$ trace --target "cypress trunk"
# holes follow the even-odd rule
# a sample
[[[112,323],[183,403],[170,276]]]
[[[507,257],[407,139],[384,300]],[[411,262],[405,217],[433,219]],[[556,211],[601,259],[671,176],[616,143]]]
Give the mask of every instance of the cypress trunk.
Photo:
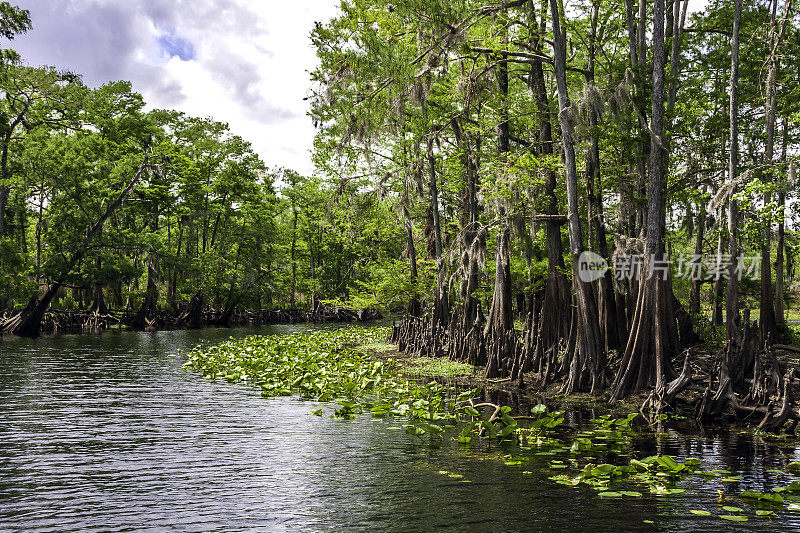
[[[591,284],[580,280],[578,266],[583,249],[583,238],[579,214],[580,207],[578,202],[577,175],[573,135],[573,127],[569,114],[571,105],[566,78],[566,39],[561,27],[558,0],[550,0],[550,7],[553,20],[554,50],[554,64],[559,104],[559,120],[561,128],[566,178],[569,237],[572,263],[574,302],[576,306],[573,328],[575,332],[574,349],[565,356],[569,361],[569,372],[564,387],[564,393],[583,391],[597,392],[604,382],[603,370],[605,363],[605,355],[602,349],[602,340],[599,329],[599,317]]]

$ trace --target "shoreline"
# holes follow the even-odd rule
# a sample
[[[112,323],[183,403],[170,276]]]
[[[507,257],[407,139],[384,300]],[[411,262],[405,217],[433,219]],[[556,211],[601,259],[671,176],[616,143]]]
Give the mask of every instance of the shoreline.
[[[482,377],[483,367],[477,367],[478,373],[449,375],[429,373],[423,362],[422,373],[414,362],[421,360],[441,360],[432,358],[410,356],[398,350],[396,346],[393,350],[371,353],[371,357],[381,360],[391,360],[398,364],[399,373],[409,379],[432,380],[444,385],[454,386],[460,390],[479,390],[499,404],[514,405],[517,410],[522,411],[538,404],[545,404],[550,409],[577,411],[595,410],[618,418],[636,412],[651,424],[658,427],[660,432],[673,430],[684,436],[692,436],[743,433],[760,438],[773,444],[795,446],[800,444],[800,435],[796,432],[771,432],[756,429],[757,423],[744,420],[732,414],[721,416],[715,420],[702,422],[695,417],[693,402],[688,399],[677,403],[671,411],[657,415],[646,413],[642,406],[648,399],[648,394],[633,395],[614,403],[609,402],[608,394],[596,395],[589,393],[563,394],[558,383],[552,383],[542,389],[531,385],[532,377],[526,374],[527,387],[519,387],[510,379],[493,380]]]
[[[51,310],[46,313],[41,322],[40,336],[47,336],[88,334],[95,335],[113,331],[175,331],[214,328],[260,327],[273,325],[358,323],[365,324],[373,323],[385,319],[381,314],[371,310],[354,310],[342,308],[326,308],[318,312],[296,309],[281,309],[239,312],[229,315],[225,321],[221,319],[222,311],[212,311],[204,313],[202,319],[196,324],[182,322],[180,315],[158,314],[147,320],[146,327],[138,327],[131,324],[134,316],[130,311],[103,314],[84,310],[73,311],[63,310]],[[6,310],[0,317],[0,324],[14,316],[15,312]],[[3,332],[0,326],[0,338],[28,338],[23,336]]]

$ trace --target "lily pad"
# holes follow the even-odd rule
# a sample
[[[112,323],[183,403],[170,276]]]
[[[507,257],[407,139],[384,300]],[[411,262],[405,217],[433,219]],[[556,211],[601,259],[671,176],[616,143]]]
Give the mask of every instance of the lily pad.
[[[719,515],[719,518],[730,521],[743,522],[744,522],[748,521],[748,517],[743,515]]]
[[[690,510],[690,513],[701,516],[710,516],[712,513],[708,511],[704,510]]]

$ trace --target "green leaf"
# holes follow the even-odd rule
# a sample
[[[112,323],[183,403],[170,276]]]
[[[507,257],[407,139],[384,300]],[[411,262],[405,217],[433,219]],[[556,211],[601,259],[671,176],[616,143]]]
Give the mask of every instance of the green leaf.
[[[659,456],[656,460],[658,464],[671,471],[679,470],[683,465],[679,465],[671,456]]]
[[[501,419],[505,425],[510,426],[516,426],[517,422],[514,418],[507,414],[504,414],[501,418]]]
[[[516,426],[506,426],[496,434],[501,438],[507,436],[511,434],[516,430]]]
[[[690,513],[701,516],[710,516],[712,513],[708,511],[704,510],[690,510]]]
[[[546,412],[546,406],[543,404],[537,404],[537,405],[531,408],[531,413],[535,415],[538,415],[543,413]]]
[[[747,516],[737,515],[720,515],[719,518],[730,521],[743,522],[749,521]]]
[[[597,476],[607,476],[617,468],[611,464],[602,464],[592,469],[592,475]]]
[[[407,425],[406,428],[406,434],[414,436],[421,436],[425,434],[426,430],[420,427],[419,427],[412,425]]]

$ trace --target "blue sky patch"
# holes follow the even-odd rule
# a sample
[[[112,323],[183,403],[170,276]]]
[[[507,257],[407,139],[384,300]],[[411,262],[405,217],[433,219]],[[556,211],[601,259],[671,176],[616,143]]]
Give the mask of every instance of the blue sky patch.
[[[158,39],[158,43],[162,51],[164,51],[169,57],[177,56],[183,61],[189,61],[195,59],[196,56],[194,46],[191,42],[187,40],[170,33],[164,33]]]

